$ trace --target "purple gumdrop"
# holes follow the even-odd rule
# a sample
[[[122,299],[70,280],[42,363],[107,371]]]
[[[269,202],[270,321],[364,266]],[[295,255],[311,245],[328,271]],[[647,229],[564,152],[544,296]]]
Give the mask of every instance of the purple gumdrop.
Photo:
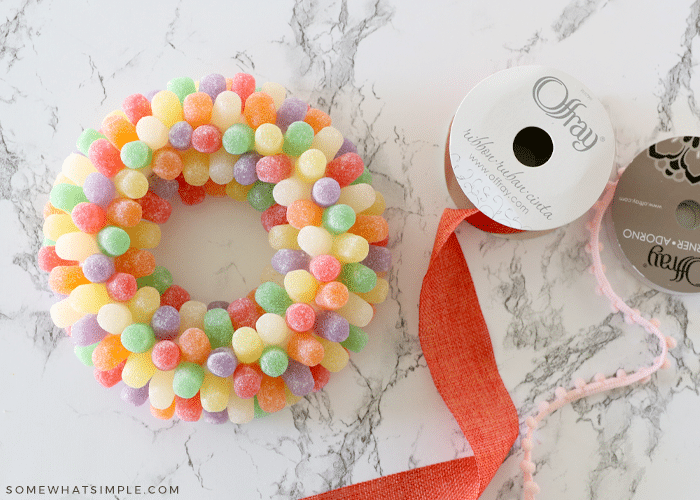
[[[225,301],[213,301],[208,304],[207,309],[207,310],[218,309],[222,309],[226,310],[228,308],[229,302]]]
[[[314,202],[321,207],[325,208],[337,203],[341,193],[341,189],[339,183],[334,179],[327,176],[316,181],[313,185],[311,194]]]
[[[193,129],[189,123],[185,121],[181,121],[176,123],[170,128],[169,137],[170,144],[176,149],[181,150],[187,150],[190,146]]]
[[[225,347],[219,347],[210,352],[207,361],[207,369],[213,374],[219,377],[228,377],[233,374],[238,364],[238,360],[232,349]]]
[[[314,326],[314,331],[320,336],[332,342],[341,342],[347,339],[349,335],[349,324],[347,320],[339,314],[333,311],[323,311],[317,314]]]
[[[151,187],[154,193],[163,199],[168,200],[172,199],[178,191],[179,186],[177,180],[170,180],[162,179],[154,175]]]
[[[313,376],[309,367],[289,358],[287,370],[282,375],[282,377],[287,386],[292,393],[297,396],[305,396],[313,391],[315,384]]]
[[[213,103],[220,92],[226,91],[226,80],[223,75],[214,73],[205,76],[200,79],[199,88],[199,92],[207,93],[211,98]]]
[[[285,100],[277,111],[276,119],[276,123],[283,133],[285,132],[290,124],[298,121],[302,121],[306,115],[308,110],[308,104],[294,97],[290,97]]]
[[[271,259],[271,266],[280,274],[285,275],[290,271],[299,270],[308,270],[310,260],[310,256],[301,250],[287,249],[279,249]]]
[[[93,314],[86,314],[73,324],[71,330],[71,338],[75,345],[83,347],[88,346],[100,341],[108,335],[108,332],[101,327],[97,321],[97,315]]]
[[[203,420],[209,423],[214,424],[222,424],[226,423],[229,419],[227,410],[226,409],[216,412],[209,412],[205,410],[202,410],[202,416]]]
[[[361,263],[377,273],[386,272],[391,268],[391,253],[387,248],[375,245],[369,245],[369,251],[367,256]]]
[[[133,388],[123,384],[120,395],[121,399],[136,406],[140,406],[144,404],[148,399],[149,395],[149,384],[147,383],[146,385],[140,388]]]
[[[234,178],[239,184],[247,186],[253,184],[258,180],[256,170],[256,164],[262,157],[256,153],[248,153],[241,155],[234,165]]]
[[[157,93],[161,91],[162,90],[152,90],[148,92],[143,95],[150,101],[152,101],[152,99]]]
[[[93,172],[86,177],[83,186],[83,191],[88,200],[104,208],[107,207],[115,195],[116,191],[113,182],[106,176],[99,172]]]
[[[354,143],[352,143],[349,139],[345,138],[340,148],[336,154],[334,158],[337,158],[349,152],[356,153],[357,153],[357,148]]]
[[[171,340],[178,336],[180,324],[180,316],[178,311],[174,307],[167,305],[158,308],[153,315],[151,321],[151,326],[157,339],[162,340]]]
[[[115,266],[112,259],[101,253],[97,253],[86,258],[82,265],[82,270],[85,277],[93,283],[104,283],[115,273]]]

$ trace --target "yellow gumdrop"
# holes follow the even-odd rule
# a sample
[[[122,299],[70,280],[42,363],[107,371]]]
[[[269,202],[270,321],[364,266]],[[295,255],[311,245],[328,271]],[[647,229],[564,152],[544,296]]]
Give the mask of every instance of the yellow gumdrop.
[[[227,195],[231,198],[236,201],[247,201],[247,195],[250,190],[253,186],[253,184],[246,186],[240,184],[234,179],[227,184],[225,190]]]
[[[132,314],[128,307],[122,303],[110,303],[101,307],[97,315],[97,321],[101,328],[112,334],[120,335],[125,328],[133,322]]]
[[[231,377],[222,378],[214,375],[206,370],[202,385],[200,389],[200,395],[202,407],[205,411],[212,412],[217,412],[222,411],[227,408],[232,385],[232,381]]]
[[[164,371],[156,370],[151,377],[149,385],[149,396],[150,404],[155,408],[163,410],[170,407],[174,399],[175,395],[173,389],[173,382],[175,370]]]
[[[302,228],[299,232],[297,239],[299,247],[312,257],[329,254],[332,248],[333,242],[333,236],[324,228],[310,225]]]
[[[332,248],[333,255],[343,264],[360,262],[367,257],[369,250],[369,244],[365,238],[349,233],[345,233],[337,236],[333,239]]]
[[[368,209],[374,204],[376,197],[375,189],[369,184],[361,183],[359,184],[347,186],[341,189],[340,196],[337,203],[350,206],[356,214]]]
[[[324,176],[326,167],[326,156],[321,150],[311,148],[300,155],[296,163],[296,172],[303,181],[307,183],[312,183]]]
[[[290,206],[294,201],[302,199],[311,199],[311,193],[312,185],[305,182],[300,177],[291,177],[278,182],[273,189],[273,197],[276,203],[283,206]]]
[[[371,304],[377,304],[381,303],[385,301],[388,295],[389,291],[389,285],[388,281],[382,278],[378,278],[376,286],[369,292],[363,293],[358,293],[357,295],[367,302]]]
[[[188,301],[183,304],[179,310],[180,318],[180,334],[189,328],[198,328],[204,331],[204,317],[207,311],[207,305],[198,301]]]
[[[148,145],[153,151],[160,149],[168,144],[169,136],[169,129],[156,116],[145,116],[140,119],[136,125],[136,132],[139,139],[140,140]]]
[[[252,363],[258,360],[263,350],[263,343],[258,334],[257,331],[249,327],[241,327],[234,332],[232,340],[232,346],[238,360],[243,363]]]
[[[85,156],[75,153],[71,153],[64,161],[62,165],[62,173],[73,181],[77,185],[82,186],[88,175],[97,171],[90,159]]]
[[[270,123],[262,123],[255,131],[255,148],[258,153],[265,156],[274,155],[282,152],[284,141],[284,136],[280,129],[277,125]]]
[[[159,225],[148,220],[142,219],[134,227],[123,228],[130,238],[130,246],[140,249],[152,249],[157,247],[161,239],[161,230]]]
[[[44,237],[56,242],[59,237],[67,233],[78,232],[81,230],[75,226],[70,215],[64,214],[51,214],[45,219],[43,226],[43,231]]]
[[[85,315],[81,312],[76,310],[71,306],[69,297],[62,300],[53,304],[50,309],[50,317],[55,325],[60,328],[65,328],[72,325]]]
[[[342,316],[351,324],[361,328],[367,326],[373,317],[374,311],[371,305],[354,293],[350,292],[347,303],[341,308],[335,311]]]
[[[72,232],[63,234],[56,240],[55,247],[56,254],[61,258],[67,260],[74,260],[82,263],[88,257],[96,253],[100,253],[95,236],[80,232]]]
[[[382,215],[386,208],[386,204],[384,196],[379,191],[375,191],[375,200],[373,205],[364,211],[363,210],[362,215]]]
[[[338,372],[344,368],[347,364],[349,359],[348,353],[342,345],[336,342],[329,341],[317,336],[317,340],[321,343],[324,348],[324,356],[320,364],[325,368],[331,372]]]
[[[114,185],[118,193],[125,197],[133,199],[138,199],[143,197],[147,193],[149,186],[147,177],[141,172],[142,171],[126,168],[116,174],[113,179]]]
[[[266,82],[261,86],[261,91],[269,95],[273,98],[274,105],[277,110],[283,103],[286,97],[287,90],[284,86],[278,83],[272,82]]]
[[[313,138],[311,147],[320,151],[324,154],[326,162],[329,162],[333,160],[336,154],[342,145],[344,140],[342,135],[338,130],[331,126],[327,126],[320,130]]]
[[[71,293],[69,297],[71,307],[77,311],[92,314],[97,314],[101,307],[112,302],[105,285],[101,283],[90,283],[77,286]]]
[[[286,323],[286,321],[283,317],[273,313],[264,313],[257,321],[255,327],[261,339],[265,344],[272,345],[285,345],[289,338],[291,332]]]
[[[314,277],[306,270],[301,269],[299,270],[294,270],[287,273],[284,278],[284,286],[287,293],[294,302],[298,302],[309,303],[313,301],[315,297],[318,283]]]
[[[298,240],[299,230],[288,224],[279,224],[271,228],[268,234],[268,240],[271,248],[276,250],[285,249],[292,249],[299,250],[300,248],[297,241]]]
[[[201,186],[205,184],[209,178],[209,155],[192,149],[182,154],[183,168],[182,173],[186,182],[193,186]]]
[[[157,118],[168,128],[172,127],[176,123],[184,120],[184,116],[182,106],[178,97],[174,92],[166,90],[158,92],[154,95],[151,101],[152,115]]]
[[[223,91],[217,95],[212,110],[210,123],[215,126],[221,131],[225,131],[234,124],[239,122],[241,118],[241,111],[242,103],[239,95],[232,91]]]
[[[131,353],[128,357],[122,372],[122,381],[128,386],[134,388],[140,388],[145,386],[156,372],[157,370],[152,361],[151,354],[151,350],[141,353]]]
[[[229,418],[232,423],[241,424],[251,422],[254,418],[254,398],[244,399],[241,398],[236,395],[235,391],[231,391],[227,407]]]
[[[139,289],[136,293],[126,304],[132,315],[133,322],[150,324],[153,315],[160,306],[160,296],[156,288],[148,286]]]

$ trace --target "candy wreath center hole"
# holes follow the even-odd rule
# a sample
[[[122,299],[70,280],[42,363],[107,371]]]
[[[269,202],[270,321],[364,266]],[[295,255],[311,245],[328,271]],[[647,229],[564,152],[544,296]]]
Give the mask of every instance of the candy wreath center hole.
[[[530,167],[538,167],[544,164],[551,158],[553,151],[553,143],[551,138],[547,132],[538,127],[531,126],[522,129],[515,137],[513,143],[513,151],[516,158],[521,164]]]
[[[202,203],[192,206],[184,205],[176,196],[172,199],[173,213],[169,220],[161,225],[162,237],[159,246],[149,251],[154,254],[157,265],[164,266],[172,273],[174,282],[188,291],[193,299],[206,303],[221,300],[230,302],[245,296],[259,284],[262,271],[268,266],[275,251],[268,244],[267,233],[261,224],[260,213],[246,203],[234,201],[228,198],[217,198],[207,197]]]
[[[683,200],[677,207],[675,213],[678,224],[685,229],[694,230],[700,227],[700,203],[693,200]]]

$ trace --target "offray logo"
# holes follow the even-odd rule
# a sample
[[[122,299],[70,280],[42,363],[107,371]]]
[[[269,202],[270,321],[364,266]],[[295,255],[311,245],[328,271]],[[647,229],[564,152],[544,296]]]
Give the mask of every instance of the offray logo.
[[[659,245],[655,245],[650,250],[647,260],[648,264],[655,267],[675,272],[675,276],[669,281],[676,282],[680,282],[685,279],[691,285],[695,287],[700,287],[700,283],[695,283],[691,281],[690,274],[691,267],[700,262],[700,257],[690,256],[682,258],[663,253],[663,246]]]
[[[533,98],[538,107],[544,111],[547,115],[555,119],[564,120],[562,126],[569,127],[569,131],[575,139],[572,143],[574,150],[581,152],[589,151],[598,141],[598,136],[588,125],[584,120],[580,118],[576,111],[580,107],[587,108],[580,99],[574,98],[569,99],[569,91],[565,84],[559,79],[553,76],[545,76],[537,80],[533,88]],[[562,99],[553,103],[547,103],[543,101],[542,90],[551,85],[555,85],[564,89],[564,94]],[[551,98],[551,93],[545,92],[544,96]],[[558,94],[554,91],[553,95]]]

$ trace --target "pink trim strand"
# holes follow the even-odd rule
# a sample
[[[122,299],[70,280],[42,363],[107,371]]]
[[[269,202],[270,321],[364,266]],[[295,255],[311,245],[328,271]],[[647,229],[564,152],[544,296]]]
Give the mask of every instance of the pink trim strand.
[[[555,400],[541,402],[535,415],[527,418],[525,422],[527,428],[525,437],[521,438],[521,446],[524,451],[524,457],[520,465],[523,472],[523,500],[534,500],[540,489],[533,477],[536,467],[532,459],[534,444],[533,433],[543,419],[565,405],[585,397],[630,385],[636,382],[647,382],[655,371],[669,366],[667,358],[668,349],[674,348],[677,342],[671,337],[665,337],[659,329],[659,322],[655,319],[648,320],[641,316],[640,311],[629,307],[613,290],[605,274],[600,254],[602,247],[599,239],[603,216],[613,198],[617,181],[608,183],[601,199],[594,204],[592,220],[586,225],[590,233],[590,242],[587,247],[593,262],[591,269],[598,283],[597,293],[609,299],[613,312],[622,312],[626,323],[638,325],[657,337],[661,352],[651,366],[643,367],[628,375],[623,369],[618,370],[614,376],[608,377],[600,373],[595,375],[590,383],[580,378],[574,381],[574,388],[570,389],[559,387],[555,390]],[[622,173],[623,169],[618,172],[618,178]]]

